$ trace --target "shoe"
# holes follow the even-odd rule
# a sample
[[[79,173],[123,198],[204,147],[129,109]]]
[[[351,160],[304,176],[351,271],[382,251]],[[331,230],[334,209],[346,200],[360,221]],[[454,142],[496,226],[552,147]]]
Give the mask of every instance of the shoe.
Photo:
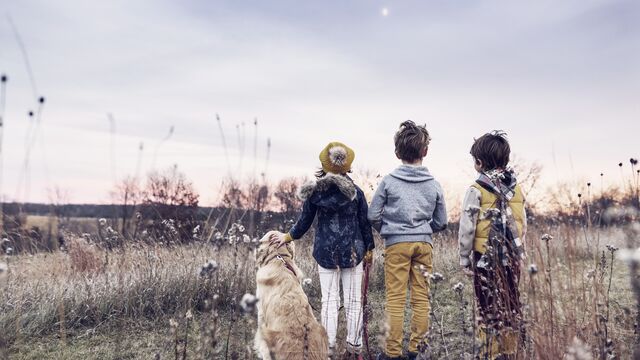
[[[393,357],[387,356],[384,352],[380,352],[376,358],[376,360],[405,360],[406,358],[402,356]]]

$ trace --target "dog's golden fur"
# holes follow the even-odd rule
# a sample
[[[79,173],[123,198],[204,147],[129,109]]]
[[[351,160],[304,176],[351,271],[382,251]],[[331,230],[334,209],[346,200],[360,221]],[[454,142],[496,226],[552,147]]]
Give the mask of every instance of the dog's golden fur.
[[[257,271],[256,278],[258,305],[258,327],[255,338],[255,349],[264,360],[295,360],[299,359],[324,360],[328,359],[328,341],[326,331],[316,319],[307,297],[301,286],[302,273],[293,260],[294,254],[294,247],[292,243],[279,247],[269,242],[274,232],[269,232],[261,240],[256,256]]]

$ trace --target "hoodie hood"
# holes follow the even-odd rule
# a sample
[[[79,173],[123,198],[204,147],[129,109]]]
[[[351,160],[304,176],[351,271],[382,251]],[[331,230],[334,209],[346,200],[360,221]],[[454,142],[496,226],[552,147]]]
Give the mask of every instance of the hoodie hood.
[[[338,208],[346,205],[353,201],[356,197],[357,193],[355,185],[349,177],[328,172],[325,176],[313,182],[309,182],[301,187],[298,195],[301,200],[305,201],[309,200],[318,206],[330,208]]]
[[[429,172],[428,168],[424,166],[416,166],[403,164],[401,165],[390,173],[391,176],[398,179],[409,182],[422,182],[429,181],[434,179],[432,175]]]

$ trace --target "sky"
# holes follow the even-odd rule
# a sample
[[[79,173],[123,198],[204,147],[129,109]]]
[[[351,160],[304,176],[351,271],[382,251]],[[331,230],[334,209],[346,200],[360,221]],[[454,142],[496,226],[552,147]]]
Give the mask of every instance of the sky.
[[[384,175],[398,165],[393,146],[393,134],[406,118],[426,125],[433,139],[425,163],[456,200],[475,177],[469,151],[474,138],[494,129],[506,130],[517,161],[542,164],[544,187],[561,182],[599,181],[601,171],[608,183],[620,182],[618,163],[640,155],[639,139],[640,131],[640,2],[591,0],[489,1],[400,0],[308,1],[68,1],[0,1],[0,73],[8,75],[2,134],[2,184],[0,192],[6,200],[48,202],[53,188],[64,189],[73,203],[108,203],[114,182],[125,175],[138,176],[176,164],[194,183],[204,205],[218,202],[220,182],[229,175],[243,180],[262,172],[271,183],[288,176],[311,176],[318,166],[317,154],[329,141],[342,141],[356,150],[355,169]],[[39,111],[37,97],[46,97]]]

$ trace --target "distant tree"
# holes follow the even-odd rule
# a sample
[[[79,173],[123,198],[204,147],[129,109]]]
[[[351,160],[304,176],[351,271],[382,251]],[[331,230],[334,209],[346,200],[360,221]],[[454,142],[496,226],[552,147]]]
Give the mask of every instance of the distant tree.
[[[121,208],[120,214],[121,222],[121,232],[124,236],[127,232],[127,222],[133,214],[142,197],[142,193],[137,177],[127,176],[116,183],[114,187],[110,192],[113,203]]]
[[[295,214],[301,210],[302,202],[298,195],[299,190],[303,180],[299,178],[289,177],[281,180],[276,186],[274,196],[279,206],[279,211],[284,214],[286,219],[291,219]]]
[[[242,188],[240,183],[236,179],[228,178],[223,183],[221,189],[222,195],[221,206],[226,208],[239,209],[244,209],[247,205],[247,196],[245,192]]]
[[[145,213],[145,217],[153,220],[150,230],[154,232],[155,238],[166,238],[167,236],[171,239],[187,240],[191,239],[193,230],[197,224],[196,218],[198,207],[199,197],[192,184],[183,173],[179,171],[176,165],[162,172],[156,171],[149,173],[142,196]]]

